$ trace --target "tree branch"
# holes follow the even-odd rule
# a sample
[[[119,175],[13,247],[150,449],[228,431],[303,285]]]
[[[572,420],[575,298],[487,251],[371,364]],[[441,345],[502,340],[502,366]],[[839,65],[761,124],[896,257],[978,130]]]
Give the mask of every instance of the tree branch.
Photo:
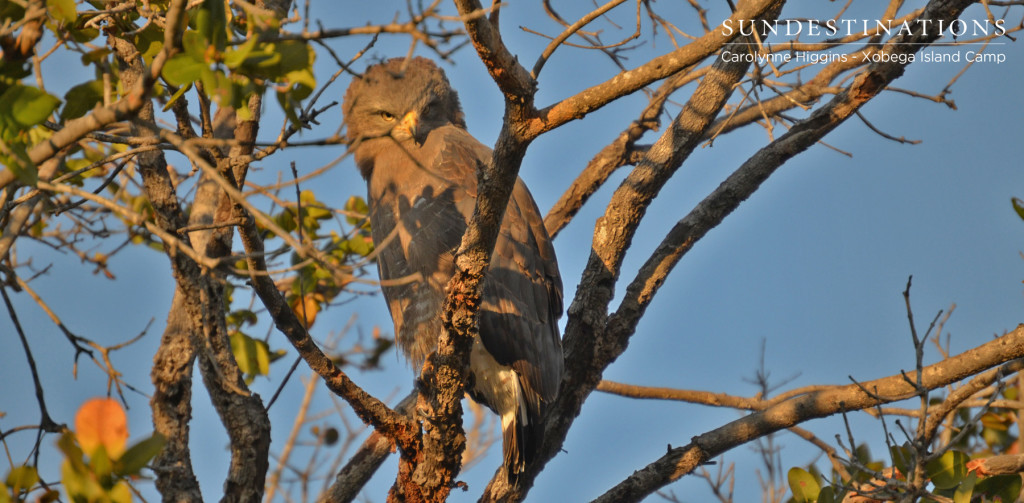
[[[515,99],[532,104],[536,83],[527,70],[521,66],[516,58],[503,43],[497,27],[485,16],[471,16],[475,13],[485,11],[478,0],[454,0],[459,12],[465,19],[465,27],[473,45],[492,78],[506,97],[506,100]]]
[[[538,111],[536,117],[528,125],[527,137],[534,138],[545,132],[552,130],[572,120],[581,119],[588,114],[621,97],[637,91],[656,81],[663,79],[696,64],[718,51],[721,47],[739,36],[738,30],[733,30],[729,33],[722,29],[717,29],[672,52],[652,59],[639,67],[616,74],[612,79],[586,89],[570,97]],[[772,9],[780,8],[784,2],[780,0],[751,0],[743,3],[728,19],[735,27],[739,20],[749,20],[759,18]]]
[[[687,446],[670,449],[667,454],[638,471],[594,501],[603,503],[638,501],[664,485],[692,472],[696,467],[732,448],[768,434],[814,419],[845,412],[864,409],[916,396],[918,390],[901,373],[871,381],[843,386],[799,396],[737,420],[693,438]],[[970,376],[1010,361],[1024,357],[1024,324],[1012,331],[983,345],[924,368],[920,378],[924,388],[935,389],[952,384]],[[919,377],[915,371],[909,375],[915,379]],[[1000,372],[996,369],[989,372]]]

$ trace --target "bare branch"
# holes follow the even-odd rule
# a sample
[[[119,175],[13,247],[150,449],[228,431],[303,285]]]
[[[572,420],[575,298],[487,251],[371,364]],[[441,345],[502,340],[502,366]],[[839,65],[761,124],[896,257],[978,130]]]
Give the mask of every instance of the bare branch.
[[[610,0],[609,2],[585,15],[572,25],[567,27],[564,31],[552,40],[540,55],[531,72],[531,77],[536,80],[544,65],[558,47],[575,33],[595,19],[627,0]],[[630,39],[634,38],[639,35],[639,19],[638,17],[637,31]],[[637,4],[639,9],[640,2],[638,0]]]
[[[861,410],[881,404],[905,399],[917,395],[916,387],[908,384],[902,375],[897,374],[864,383],[863,388],[877,390],[875,398],[864,392],[861,386],[852,384],[821,392],[815,392],[797,397],[742,418],[695,437],[687,446],[670,449],[667,454],[634,474],[600,497],[595,502],[615,502],[638,501],[659,487],[690,473],[704,462],[732,448],[772,432],[791,427],[812,419],[855,410]],[[1006,362],[1024,357],[1024,324],[995,340],[944,361],[924,368],[921,377],[922,385],[929,389],[942,387]]]

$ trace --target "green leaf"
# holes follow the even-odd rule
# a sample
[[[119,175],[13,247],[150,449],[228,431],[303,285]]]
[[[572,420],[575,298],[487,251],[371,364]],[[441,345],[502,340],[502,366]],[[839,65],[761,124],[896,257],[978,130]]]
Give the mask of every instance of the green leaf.
[[[819,484],[815,477],[806,470],[798,467],[792,467],[788,473],[788,480],[790,488],[793,494],[793,498],[796,503],[815,502],[818,498],[821,489]]]
[[[27,492],[40,481],[36,468],[31,466],[23,465],[13,467],[8,474],[6,480],[6,484],[11,490],[13,494],[18,494],[23,491]]]
[[[81,56],[81,60],[84,65],[89,65],[105,60],[106,56],[112,53],[112,50],[108,48],[100,48],[87,52]]]
[[[230,333],[240,329],[245,325],[249,324],[248,322],[255,314],[248,310],[238,310],[226,314],[225,319],[226,324]],[[236,264],[236,269],[237,267],[239,264]]]
[[[252,310],[244,309],[231,312],[227,317],[228,323],[238,327],[245,325],[251,326],[256,324],[259,320],[256,314]]]
[[[361,236],[356,236],[345,241],[343,248],[360,256],[365,257],[372,253],[374,249],[372,241],[369,237]]]
[[[131,503],[132,501],[131,491],[128,485],[125,481],[118,481],[110,491],[106,495],[111,503]]]
[[[65,459],[71,469],[77,473],[86,473],[87,469],[83,461],[84,454],[80,447],[76,442],[74,434],[69,432],[62,435],[58,440],[57,444],[59,449],[64,453]]]
[[[75,176],[66,182],[81,187],[84,179],[97,176],[104,174],[104,170],[100,167],[97,166]],[[89,159],[83,157],[81,158],[72,158],[66,159],[66,171],[70,173],[87,167],[93,164]]]
[[[153,435],[133,445],[121,455],[115,466],[115,472],[119,475],[137,475],[160,451],[166,443],[166,439],[160,433],[154,433]]]
[[[1014,197],[1011,200],[1014,209],[1020,218],[1024,219],[1024,201],[1018,198]]]
[[[56,108],[60,103],[59,99],[35,87],[17,84],[8,88],[0,97],[0,119],[14,129],[27,129],[44,121]]]
[[[362,197],[356,196],[350,196],[344,206],[344,210],[350,214],[346,216],[346,221],[351,225],[362,225],[366,223],[369,210],[367,203]]]
[[[226,45],[227,35],[227,18],[224,0],[205,0],[196,15],[196,29],[206,40],[209,47],[213,47],[219,53],[224,51]]]
[[[269,365],[271,361],[271,356],[268,345],[264,341],[256,340],[256,346],[257,350],[256,352],[257,370],[254,374],[262,375],[266,376],[269,375]]]
[[[285,231],[290,232],[297,228],[297,222],[293,211],[289,209],[285,209],[273,217],[274,222]]]
[[[89,501],[90,496],[95,497],[100,489],[94,479],[84,470],[78,470],[70,460],[66,459],[61,466],[61,483],[65,492],[67,493],[71,501]]]
[[[291,94],[287,92],[279,92],[281,91],[275,93],[279,104],[285,114],[291,125],[297,129],[301,129],[303,124],[298,115],[299,105],[300,105],[298,101],[292,98]]]
[[[238,364],[240,370],[244,373],[250,376],[269,374],[269,362],[270,360],[269,349],[266,343],[252,338],[240,332],[234,332],[230,337],[232,351]]]
[[[316,83],[312,68],[315,57],[315,53],[309,44],[299,41],[284,41],[276,46],[275,52],[280,55],[279,63],[266,69],[268,75],[278,82],[282,82],[288,87],[284,89],[278,88],[279,93],[284,92],[288,95],[286,100],[295,104],[309,96],[316,87]]]
[[[183,48],[185,49],[185,53],[197,62],[207,63],[206,54],[207,43],[203,36],[196,31],[191,30],[184,33],[182,39]]]
[[[957,487],[953,495],[953,503],[970,503],[977,479],[977,474],[971,472]]]
[[[68,31],[73,41],[80,43],[85,43],[93,40],[99,36],[100,32],[98,28],[76,28]]]
[[[197,61],[188,54],[178,54],[167,61],[163,68],[162,73],[163,77],[171,84],[175,86],[184,86],[200,79],[204,70],[208,68],[207,64],[201,61]]]
[[[272,43],[259,45],[245,60],[242,65],[252,70],[264,72],[277,66],[281,59],[281,54],[275,52],[276,45]]]
[[[901,446],[892,446],[890,449],[890,453],[893,464],[902,474],[911,473],[911,468],[914,458],[914,452],[908,441]]]
[[[234,86],[230,78],[222,70],[218,69],[203,72],[203,77],[204,90],[209,97],[216,103],[221,106],[227,106],[233,104],[233,98]]]
[[[238,121],[246,121],[252,119],[252,113],[248,105],[248,101],[251,96],[256,93],[263,94],[263,88],[255,86],[250,80],[242,75],[235,73],[232,80],[234,102],[232,105],[236,112]]]
[[[60,114],[60,119],[67,120],[83,116],[87,113],[98,103],[102,102],[103,98],[103,82],[99,80],[95,80],[77,85],[71,88],[64,96],[65,105]]]
[[[109,477],[113,471],[113,463],[108,454],[105,446],[100,445],[90,452],[89,466],[94,474],[102,478]]]
[[[306,189],[301,191],[299,200],[302,204],[304,206],[316,204],[320,204],[316,199],[315,193],[311,190]]]
[[[146,28],[136,33],[134,37],[134,41],[137,48],[142,55],[146,64],[151,65],[154,57],[163,49],[164,33],[155,23],[150,23]]]
[[[967,476],[967,469],[966,464],[969,459],[967,455],[962,452],[956,451],[948,451],[939,458],[927,463],[925,471],[937,489],[950,489],[955,487]]]
[[[8,169],[17,177],[19,181],[28,186],[35,186],[38,181],[38,172],[28,156],[25,145],[20,142],[12,142],[7,145],[11,155],[0,153],[0,164]],[[3,135],[5,140],[10,140],[5,132]],[[3,130],[2,124],[0,124],[0,131]]]
[[[165,112],[171,109],[175,101],[179,98],[186,92],[192,88],[192,84],[188,84],[180,87],[178,89],[172,96],[162,110]]]
[[[330,219],[333,215],[331,211],[326,209],[322,203],[316,200],[315,195],[311,190],[303,190],[300,194],[300,201],[306,214],[306,216],[315,220],[323,220]]]
[[[71,24],[76,20],[77,14],[74,0],[47,0],[46,4],[49,14],[55,19],[65,24]]]
[[[202,85],[202,91],[208,96],[212,96],[216,91],[219,85],[219,81],[218,76],[219,70],[213,70],[208,66],[204,66],[199,79]]]
[[[257,43],[257,38],[254,37],[249,39],[244,43],[226,50],[223,60],[225,65],[229,68],[235,69],[241,66],[251,54]]]
[[[276,45],[276,51],[281,57],[278,67],[278,76],[283,76],[289,73],[311,68],[315,55],[312,48],[304,41],[283,41]]]
[[[290,93],[292,98],[296,100],[303,100],[311,95],[316,86],[316,82],[311,69],[306,69],[290,72],[286,76],[286,82],[292,86]]]
[[[826,486],[820,491],[817,499],[817,503],[838,503],[835,493],[834,489],[830,486]]]
[[[989,501],[994,501],[998,498],[1005,503],[1016,502],[1021,492],[1022,484],[1020,475],[1016,474],[1009,475],[1000,475],[987,478],[978,482],[975,486],[974,493],[986,495]]]

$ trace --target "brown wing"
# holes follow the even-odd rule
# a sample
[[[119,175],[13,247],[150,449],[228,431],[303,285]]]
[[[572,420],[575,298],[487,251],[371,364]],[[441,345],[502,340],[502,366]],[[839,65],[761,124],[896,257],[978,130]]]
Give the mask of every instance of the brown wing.
[[[500,363],[511,366],[519,373],[530,406],[538,413],[541,409],[538,400],[550,401],[555,398],[563,366],[559,332],[557,323],[562,311],[562,286],[553,249],[534,200],[521,180],[517,180],[498,237],[484,289],[483,304],[481,308],[480,331],[482,340],[489,353]]]
[[[373,239],[379,249],[377,261],[382,283],[382,288],[394,321],[397,341],[417,368],[436,346],[436,339],[441,329],[439,314],[443,305],[446,285],[454,270],[453,255],[466,228],[466,206],[471,213],[475,198],[458,181],[463,168],[450,160],[445,166],[437,162],[439,158],[472,162],[475,157],[472,152],[454,142],[444,142],[435,131],[422,147],[406,151],[398,144],[376,156],[369,186],[369,196]],[[464,169],[476,169],[471,164]]]

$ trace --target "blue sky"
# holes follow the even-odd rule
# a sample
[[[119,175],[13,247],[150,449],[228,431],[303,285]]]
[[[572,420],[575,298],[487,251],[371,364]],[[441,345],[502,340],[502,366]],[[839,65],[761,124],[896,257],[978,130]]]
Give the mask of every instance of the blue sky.
[[[1011,42],[988,49],[1007,55],[1004,64],[975,64],[952,88],[958,110],[901,94],[884,93],[861,110],[869,120],[889,134],[921,140],[919,145],[900,144],[881,138],[853,118],[824,139],[851,158],[819,144],[786,164],[717,228],[710,232],[677,266],[639,326],[628,351],[609,368],[605,378],[631,383],[752,395],[759,390],[750,384],[765,345],[764,363],[777,383],[792,378],[784,389],[813,384],[840,384],[890,375],[915,365],[901,292],[913,274],[912,302],[921,330],[938,310],[958,306],[946,327],[954,353],[978,345],[1021,322],[1024,224],[1011,210],[1010,196],[1024,196],[1020,149],[1024,50]],[[154,320],[147,337],[112,356],[116,364],[143,393],[150,391],[148,372],[173,290],[166,257],[146,249],[121,253],[110,266],[118,280],[107,281],[73,259],[21,240],[18,257],[54,267],[32,284],[76,333],[110,344],[129,339]],[[735,411],[621,398],[595,393],[584,407],[560,454],[539,479],[531,495],[538,501],[591,500],[674,445],[740,416]],[[671,226],[769,139],[756,125],[720,138],[692,154],[651,208],[623,265],[622,281],[628,281]],[[589,159],[635,118],[647,99],[639,92],[540,138],[530,147],[520,173],[545,212]],[[74,411],[86,397],[104,394],[105,378],[83,359],[77,380],[71,380],[72,349],[26,294],[12,296],[44,379],[50,411],[58,421],[72,423]],[[461,97],[470,133],[492,145],[502,122],[502,98],[468,46],[445,69]],[[0,382],[8,383],[0,393],[0,429],[38,421],[28,371],[8,317],[0,315]],[[542,107],[610,77],[617,71],[601,53],[562,47],[541,74],[537,103]],[[621,170],[555,240],[568,303],[589,253],[593,224],[625,171]],[[218,497],[227,459],[226,438],[204,396],[197,394],[193,430],[194,462],[207,498]],[[530,6],[511,5],[502,11],[502,27],[511,51],[529,68],[547,41],[518,29],[520,25],[554,35],[559,29]],[[340,330],[355,313],[356,331],[367,335],[375,324],[389,332],[391,322],[379,295],[333,308],[317,321],[314,332],[320,339]],[[313,1],[313,15],[331,28],[389,21],[405,4],[382,3],[342,9]],[[255,177],[271,181],[294,160],[304,174],[344,154],[343,147],[288,149],[258,165]],[[322,200],[340,205],[352,194],[364,194],[365,186],[348,158],[310,185]],[[894,85],[928,94],[938,93],[963,66],[955,63],[916,63]],[[414,374],[397,356],[387,356],[387,370],[355,375],[358,383],[380,396],[406,392]],[[275,453],[286,437],[303,384],[293,378],[272,414]],[[756,458],[747,446],[726,454],[725,463],[736,461],[740,501],[757,495]],[[453,493],[452,501],[473,501],[500,460],[500,446],[462,475],[471,491]],[[48,88],[57,95],[76,82],[66,71],[79,63],[54,57],[43,65]],[[815,454],[802,440],[782,433],[784,467],[809,463]],[[146,397],[129,394],[133,440],[151,432]],[[600,21],[606,42],[629,35],[632,7],[627,3],[613,11],[621,29]],[[406,36],[382,37],[370,53],[374,57],[404,56],[409,46]],[[672,49],[664,34],[628,56],[629,67]],[[881,426],[875,419],[854,419],[858,441],[871,441],[880,454]],[[689,500],[708,500],[705,483],[691,477],[668,488]],[[654,7],[692,33],[698,29],[688,8],[660,4]],[[370,485],[369,500],[381,502],[395,470],[392,459]],[[804,425],[830,443],[844,428],[839,420],[821,420]],[[337,129],[341,114],[335,108],[303,140],[327,137]],[[272,394],[287,364],[279,363],[272,381],[259,379],[253,388],[266,398]],[[782,17],[831,16],[832,10],[809,11],[804,3],[787,6]],[[281,118],[271,98],[262,137],[275,137]],[[334,40],[330,44],[346,59],[368,39]],[[16,462],[31,438],[23,432],[8,439]],[[321,54],[316,73],[322,83],[336,66]],[[343,77],[325,94],[339,101],[349,79]],[[333,408],[323,389],[313,411]],[[42,460],[56,470],[57,457],[49,450]],[[712,23],[724,14],[717,4],[708,12]],[[845,17],[878,15],[872,11],[850,10]],[[285,339],[274,333],[271,345],[285,348]],[[939,355],[929,347],[926,361],[935,362]],[[583,14],[562,6],[568,19]],[[978,5],[967,16],[984,16]],[[692,85],[675,97],[683,101]]]

